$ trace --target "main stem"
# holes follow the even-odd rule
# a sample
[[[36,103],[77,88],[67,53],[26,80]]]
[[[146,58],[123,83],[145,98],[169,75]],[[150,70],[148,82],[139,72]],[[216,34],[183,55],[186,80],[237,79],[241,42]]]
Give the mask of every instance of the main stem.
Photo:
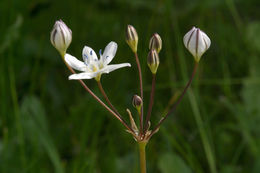
[[[140,141],[139,143],[138,141],[139,148],[140,164],[140,173],[146,173],[146,153],[145,151],[147,142],[145,141]]]
[[[142,77],[142,73],[140,63],[137,52],[133,53],[135,54],[136,61],[138,69],[139,76],[140,86],[140,90],[141,98],[143,101],[143,88]],[[142,136],[143,133],[143,104],[141,108],[140,124],[140,132]]]
[[[148,136],[152,136],[157,130],[160,126],[165,120],[168,116],[176,110],[176,108],[180,103],[183,97],[187,91],[188,87],[189,88],[196,73],[198,65],[198,62],[195,62],[195,63],[192,74],[182,93],[180,97],[179,97],[177,101],[173,106],[169,112],[163,117],[155,127],[151,134]]]

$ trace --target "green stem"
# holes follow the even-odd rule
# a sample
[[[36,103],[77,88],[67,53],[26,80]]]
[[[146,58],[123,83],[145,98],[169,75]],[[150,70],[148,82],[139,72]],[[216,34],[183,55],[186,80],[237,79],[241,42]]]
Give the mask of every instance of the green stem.
[[[135,52],[135,56],[138,69],[139,78],[140,84],[140,92],[142,101],[144,101],[143,96],[143,88],[142,77],[142,73],[140,63],[137,52]],[[143,104],[141,108],[140,123],[140,134],[142,137],[143,131]]]
[[[156,80],[155,81],[156,77],[156,76],[157,75],[153,74],[152,79],[152,87],[150,95],[149,107],[148,110],[145,123],[144,134],[145,134],[148,129],[148,126],[150,119],[152,111],[152,110],[154,99],[155,86]]]
[[[140,173],[146,173],[146,154],[145,149],[147,142],[145,141],[141,141],[137,143],[139,144],[139,149],[140,163]]]

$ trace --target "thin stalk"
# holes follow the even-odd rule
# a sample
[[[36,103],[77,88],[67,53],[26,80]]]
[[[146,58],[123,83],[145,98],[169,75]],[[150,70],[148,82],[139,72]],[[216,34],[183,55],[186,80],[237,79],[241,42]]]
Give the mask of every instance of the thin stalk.
[[[123,119],[119,116],[112,110],[102,101],[92,92],[82,80],[78,80],[85,90],[96,100],[104,107],[116,118],[130,131],[134,133],[133,129],[128,126]],[[71,71],[71,73],[75,74],[75,71],[64,61],[64,62],[69,70]],[[64,58],[62,59],[64,60]]]
[[[143,101],[143,88],[142,77],[142,73],[140,63],[137,52],[135,52],[135,57],[138,69],[139,78],[140,84],[140,90],[141,98]],[[143,133],[143,104],[141,108],[140,124],[140,132],[142,136]]]
[[[145,152],[147,142],[145,141],[140,141],[139,143],[138,141],[139,148],[140,164],[140,173],[146,173],[146,150]]]
[[[106,101],[114,112],[120,117],[122,118],[122,117],[115,107],[113,106],[108,97],[104,90],[102,85],[100,81],[97,81],[98,85],[100,91],[104,97]]]
[[[197,70],[198,64],[196,61],[195,63],[192,74],[182,93],[176,102],[170,110],[159,122],[155,127],[151,134],[150,133],[149,137],[153,135],[157,130],[160,126],[165,120],[169,115],[175,111],[177,107],[180,103],[183,98],[183,97],[187,91],[187,90],[190,86],[195,75]]]
[[[153,74],[152,79],[152,87],[150,95],[150,98],[148,110],[146,118],[145,126],[144,131],[146,131],[148,127],[148,123],[150,120],[152,109],[154,101],[155,86],[156,84],[156,74]]]
[[[125,120],[123,119],[121,115],[113,105],[109,99],[103,88],[103,87],[100,81],[97,81],[98,85],[99,88],[106,101],[109,105],[112,110],[119,116],[117,117],[120,117],[122,121],[126,124]],[[132,129],[132,127],[129,127],[128,125],[128,127]],[[132,131],[133,133],[133,130]]]

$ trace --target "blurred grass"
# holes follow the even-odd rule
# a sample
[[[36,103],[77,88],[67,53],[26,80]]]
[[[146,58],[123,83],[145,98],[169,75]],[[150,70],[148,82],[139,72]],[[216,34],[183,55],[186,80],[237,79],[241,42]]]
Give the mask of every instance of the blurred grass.
[[[259,0],[253,0],[200,0],[190,1],[152,0],[148,1],[140,0],[77,0],[73,1],[29,0],[0,0],[0,7],[0,169],[2,173],[23,172],[71,172],[75,173],[96,172],[138,172],[138,153],[137,146],[131,136],[124,131],[123,127],[92,99],[77,82],[67,80],[69,73],[56,51],[50,44],[49,34],[56,19],[62,19],[73,30],[73,41],[68,52],[80,58],[83,45],[89,45],[95,50],[103,49],[111,39],[119,44],[118,53],[112,63],[129,62],[133,65],[131,69],[121,69],[103,77],[102,82],[107,93],[115,106],[126,116],[125,109],[131,107],[132,94],[138,93],[137,70],[133,56],[124,39],[124,31],[127,24],[135,25],[139,35],[139,54],[143,72],[146,104],[149,97],[151,78],[146,62],[149,37],[157,31],[163,39],[163,49],[160,55],[161,61],[157,79],[156,99],[153,110],[152,125],[157,122],[167,106],[173,104],[169,100],[174,98],[182,89],[192,70],[193,60],[191,56],[182,44],[182,36],[194,25],[205,31],[212,40],[212,46],[202,58],[199,69],[192,86],[174,115],[170,116],[147,146],[148,172],[177,173],[189,172],[254,173],[260,172],[260,111],[259,106],[260,100],[260,59],[260,25]],[[100,96],[96,84],[92,79],[85,82]]]

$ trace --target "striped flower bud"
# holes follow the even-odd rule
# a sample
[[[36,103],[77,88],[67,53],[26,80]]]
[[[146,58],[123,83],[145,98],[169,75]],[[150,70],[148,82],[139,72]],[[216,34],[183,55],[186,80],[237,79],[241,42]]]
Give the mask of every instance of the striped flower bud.
[[[54,26],[52,32],[51,30],[50,40],[52,44],[60,53],[63,57],[65,55],[66,51],[70,44],[72,40],[72,32],[62,20],[59,20],[58,22],[57,20]]]
[[[157,52],[158,54],[162,48],[162,40],[160,36],[158,36],[160,35],[156,33],[154,34],[153,35],[150,40],[149,44],[149,48],[150,50],[155,49]]]
[[[211,42],[208,36],[202,31],[198,28],[193,27],[184,37],[183,40],[185,46],[193,56],[194,57],[196,62],[199,62],[201,57],[206,51],[210,46]]]
[[[153,49],[148,53],[147,62],[147,63],[150,69],[153,74],[156,74],[160,61],[159,60],[159,56],[156,50],[154,49]]]
[[[140,96],[136,95],[134,95],[132,102],[133,106],[139,111],[140,111],[142,106],[143,102]]]
[[[132,25],[128,25],[126,31],[126,41],[127,43],[130,47],[135,54],[137,51],[138,39],[138,35],[135,29]]]

